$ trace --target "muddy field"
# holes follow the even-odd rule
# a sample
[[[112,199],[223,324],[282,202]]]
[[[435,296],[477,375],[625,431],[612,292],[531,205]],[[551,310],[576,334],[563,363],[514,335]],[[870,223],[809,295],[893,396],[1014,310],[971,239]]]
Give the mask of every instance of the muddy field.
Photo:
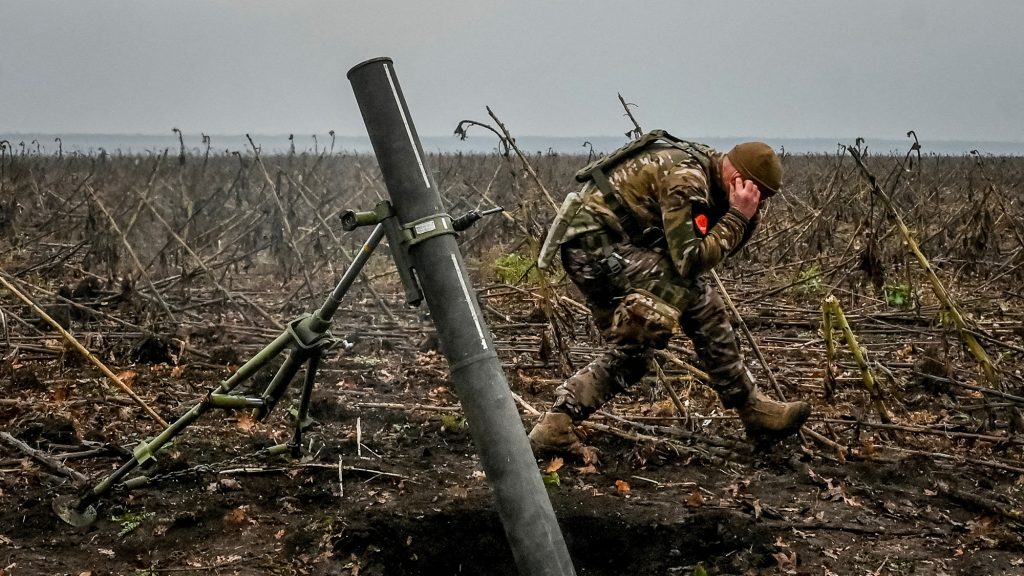
[[[1024,158],[866,154],[863,169],[840,147],[834,155],[784,156],[788,187],[769,206],[764,227],[746,249],[719,273],[753,339],[742,341],[749,365],[764,388],[811,401],[815,412],[801,437],[771,446],[750,446],[736,420],[703,384],[686,338],[675,338],[650,377],[584,427],[600,462],[537,461],[579,575],[750,574],[879,575],[1024,574],[1024,377],[1024,208],[1021,204]],[[292,438],[290,410],[302,378],[265,421],[241,411],[211,411],[142,467],[150,482],[129,490],[120,487],[101,500],[94,526],[68,527],[50,510],[54,498],[79,494],[131,457],[134,446],[162,430],[152,417],[9,290],[0,291],[3,333],[0,378],[0,538],[0,575],[313,574],[516,574],[516,570],[426,310],[403,307],[401,286],[382,246],[342,304],[331,331],[344,341],[322,363],[299,458],[266,450]],[[114,154],[46,156],[0,145],[0,267],[6,280],[62,325],[162,418],[172,422],[277,335],[284,323],[319,306],[369,231],[343,232],[337,215],[346,208],[368,209],[387,195],[372,157],[331,151],[262,158],[250,150],[228,155],[202,149],[131,157]],[[573,188],[572,174],[588,158],[528,153],[537,181],[516,156],[434,156],[430,165],[452,214],[501,205],[507,209],[461,234],[460,243],[527,429],[569,371],[584,365],[602,345],[576,292],[558,272],[543,278],[528,266],[555,202]],[[867,357],[872,393],[834,313],[831,354],[824,338],[822,304],[832,294]],[[942,286],[935,287],[902,235],[901,219]],[[261,393],[275,369],[269,366],[237,392]],[[955,311],[937,295],[947,291]]]

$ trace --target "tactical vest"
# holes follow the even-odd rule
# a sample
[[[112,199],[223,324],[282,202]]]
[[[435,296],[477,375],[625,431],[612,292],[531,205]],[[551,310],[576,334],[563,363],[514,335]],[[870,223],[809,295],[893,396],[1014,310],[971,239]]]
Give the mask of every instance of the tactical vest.
[[[707,145],[680,139],[663,130],[654,130],[643,135],[639,138],[628,143],[609,154],[595,160],[578,171],[574,177],[577,181],[582,183],[593,179],[595,171],[600,170],[606,173],[612,169],[621,161],[638,153],[650,145],[660,141],[683,151],[692,157],[709,174],[711,170],[712,158],[715,151]]]
[[[711,174],[712,155],[714,151],[708,146],[676,138],[664,130],[654,130],[627,144],[607,155],[595,160],[577,172],[574,178],[579,182],[593,181],[601,193],[605,203],[616,216],[625,234],[635,243],[642,244],[644,233],[629,208],[622,203],[608,179],[607,174],[622,161],[637,154],[656,142],[662,142],[683,151],[697,162],[706,173]]]
[[[616,216],[624,232],[631,241],[639,245],[645,245],[645,231],[641,229],[632,212],[621,200],[608,179],[607,174],[622,161],[637,154],[653,144],[660,142],[667,144],[684,152],[696,162],[707,175],[712,174],[713,157],[717,151],[707,145],[680,139],[663,130],[654,130],[643,135],[607,155],[595,160],[577,172],[574,178],[580,183],[592,181],[601,193],[605,203]],[[704,203],[704,221],[694,224],[702,236],[717,222],[717,217],[707,220],[711,215],[707,213],[711,198],[696,199]],[[735,254],[750,238],[759,221],[759,214],[755,214],[744,231],[743,238],[730,254]]]

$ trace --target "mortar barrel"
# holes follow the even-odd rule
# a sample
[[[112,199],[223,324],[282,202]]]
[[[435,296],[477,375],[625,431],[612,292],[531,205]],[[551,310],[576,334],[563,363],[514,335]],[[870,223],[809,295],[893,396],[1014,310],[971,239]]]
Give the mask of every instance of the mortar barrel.
[[[390,58],[376,58],[352,67],[348,75],[399,223],[417,222],[416,232],[423,240],[409,247],[410,259],[437,330],[441,348],[449,363],[453,380],[485,472],[519,572],[525,575],[571,575],[575,572],[502,368],[453,233],[424,234],[422,228],[429,228],[432,216],[445,213],[434,179],[429,172],[423,151]]]

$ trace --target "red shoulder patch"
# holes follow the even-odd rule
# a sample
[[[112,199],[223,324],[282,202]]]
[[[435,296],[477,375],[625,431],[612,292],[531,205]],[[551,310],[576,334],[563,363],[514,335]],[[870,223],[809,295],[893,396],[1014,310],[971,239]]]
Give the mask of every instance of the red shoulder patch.
[[[694,218],[694,222],[697,228],[702,235],[706,235],[708,228],[708,217],[704,214],[699,214]]]

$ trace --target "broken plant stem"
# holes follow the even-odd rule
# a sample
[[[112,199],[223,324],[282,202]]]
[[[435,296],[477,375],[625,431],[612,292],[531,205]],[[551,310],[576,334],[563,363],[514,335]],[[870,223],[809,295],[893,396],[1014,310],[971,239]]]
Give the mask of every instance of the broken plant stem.
[[[867,180],[873,194],[880,198],[895,221],[903,238],[925,272],[936,296],[943,304],[954,322],[962,338],[983,369],[984,375],[989,384],[997,388],[1002,388],[998,372],[983,347],[971,333],[970,328],[959,308],[952,299],[912,236],[901,215],[888,196],[877,183],[876,179],[863,162],[859,149],[855,147],[846,147]]]
[[[63,338],[75,348],[81,355],[98,368],[116,385],[126,393],[156,421],[164,428],[168,428],[168,423],[161,418],[143,399],[138,396],[105,365],[89,351],[72,335],[24,294],[0,275],[0,282],[19,299],[28,306],[41,318],[61,334]]]
[[[154,296],[163,308],[172,322],[177,324],[177,320],[168,305],[154,285],[149,275],[138,258],[127,238],[118,225],[112,214],[107,209],[91,186],[84,187],[95,203],[107,218],[113,230],[117,234],[140,274],[146,282]]]
[[[458,412],[462,408],[455,406],[438,406],[418,404],[384,403],[368,402],[360,402],[353,405],[358,408],[379,409],[385,409],[411,411],[425,411],[448,412]]]
[[[214,285],[227,299],[230,303],[234,304],[236,298],[240,299],[248,304],[259,313],[277,329],[283,329],[283,326],[275,318],[245,296],[235,295],[217,281],[216,277],[206,263],[173,229],[170,225],[160,214],[147,198],[141,197],[142,200],[153,215],[163,226],[167,231],[182,247],[205,273],[209,279]]]
[[[625,115],[629,118],[633,125],[634,129],[626,133],[627,136],[636,139],[643,135],[643,131],[630,110],[630,105],[635,106],[636,105],[627,103],[620,93],[617,93],[618,98],[625,111]]]
[[[868,393],[875,408],[883,422],[891,423],[892,419],[881,398],[880,392],[875,381],[867,361],[866,352],[858,343],[839,303],[835,296],[830,294],[822,304],[824,316],[831,316],[839,326],[843,333],[848,346],[860,370],[863,384]]]
[[[685,370],[702,382],[706,384],[710,382],[710,378],[707,373],[676,357],[676,356],[665,350],[658,350],[654,352],[657,357],[665,360]]]
[[[836,363],[836,350],[832,322],[832,314],[829,306],[824,301],[821,308],[822,312],[822,335],[825,343],[826,351],[826,361],[824,379],[824,392],[826,400],[830,400],[835,392],[836,386],[836,376],[834,370]]]
[[[675,408],[678,414],[685,419],[689,420],[688,412],[675,391],[671,384],[666,378],[660,362],[655,357],[654,364],[656,369],[658,380],[668,393]]]
[[[941,436],[948,438],[961,438],[999,443],[1003,442],[1015,445],[1024,445],[1024,438],[1018,438],[1010,436],[1002,436],[961,432],[936,428],[917,426],[878,423],[838,418],[822,418],[816,421],[832,424],[852,426],[850,427],[863,426],[881,429],[902,431],[915,434],[923,434]]]
[[[515,393],[510,391],[512,398],[528,413],[533,416],[538,416],[542,413],[530,404],[524,400],[521,396]]]
[[[486,107],[487,112],[496,123],[504,135],[505,141],[508,145],[522,162],[525,168],[548,202],[553,210],[557,210],[559,206],[550,193],[540,180],[538,175],[532,166],[517,146],[514,139],[503,123],[499,120],[490,107]]]
[[[721,465],[727,462],[735,463],[736,459],[730,452],[730,458],[723,458],[712,455],[709,451],[692,446],[688,446],[680,442],[657,436],[635,432],[625,431],[615,427],[588,420],[582,424],[585,428],[590,428],[636,442],[649,442],[666,447],[679,455],[695,456],[701,458],[714,465]]]
[[[826,349],[826,361],[829,368],[836,362],[835,357],[836,352],[833,334],[831,307],[826,300],[822,305],[822,333]]]
[[[725,303],[740,326],[743,333],[767,375],[779,400],[785,401],[786,397],[773,373],[773,372],[742,316],[733,301],[720,278],[715,270],[711,270],[711,274]]]
[[[279,213],[285,240],[292,251],[298,263],[304,279],[306,287],[311,297],[315,298],[316,296],[312,283],[298,247],[295,242],[293,231],[288,219],[287,212],[284,207],[279,193],[278,186],[270,176],[262,160],[259,149],[255,144],[250,135],[246,135],[251,145],[256,159],[256,163],[259,167],[266,182]]]
[[[928,457],[933,460],[938,459],[961,463],[968,463],[1006,471],[1018,474],[1024,474],[1024,468],[1017,466],[1013,466],[997,461],[963,457],[949,454],[912,449],[889,445],[881,445],[877,448],[903,453]]]
[[[1012,504],[1003,502],[952,486],[945,482],[940,481],[935,484],[939,493],[953,500],[982,510],[989,513],[998,515],[1020,523],[1024,522],[1024,509],[1014,508]]]
[[[80,485],[87,483],[89,478],[74,470],[67,467],[60,462],[49,457],[44,453],[29,446],[6,432],[0,432],[0,440],[12,447],[26,454],[34,460],[55,471],[70,478],[76,483]]]

